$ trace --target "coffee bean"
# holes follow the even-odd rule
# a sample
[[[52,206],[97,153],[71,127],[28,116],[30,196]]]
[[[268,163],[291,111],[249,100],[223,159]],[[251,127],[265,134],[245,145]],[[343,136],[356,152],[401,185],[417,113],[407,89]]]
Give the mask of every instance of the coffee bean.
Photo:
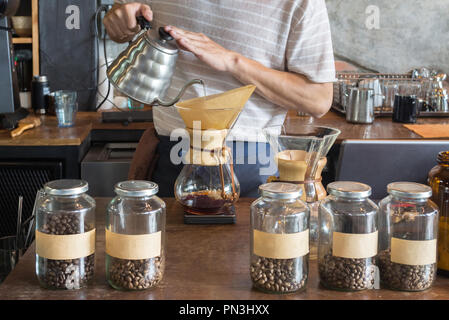
[[[420,291],[425,290],[431,287],[435,279],[436,273],[436,264],[420,265],[407,265],[395,263],[391,261],[391,254],[390,250],[384,250],[379,255],[379,263],[380,277],[382,284],[391,289],[409,291]]]
[[[41,284],[45,287],[51,289],[79,289],[86,286],[88,282],[92,279],[94,274],[95,253],[86,257],[78,259],[54,260],[38,257],[38,277]],[[94,226],[89,226],[87,223],[81,224],[77,213],[61,213],[63,214],[54,213],[46,216],[46,221],[39,229],[40,232],[48,234],[61,235],[79,234],[92,230]]]
[[[133,260],[129,260],[114,258],[109,256],[108,277],[108,281],[112,287],[117,289],[134,290],[141,290],[151,288],[156,286],[159,284],[163,277],[165,266],[164,254],[160,257],[152,258],[151,259]]]
[[[250,272],[251,278],[255,287],[264,291],[276,293],[288,293],[297,291],[305,287],[307,279],[307,258],[303,257],[294,259],[273,259],[255,256],[250,267]]]
[[[319,274],[321,282],[324,286],[333,289],[353,291],[365,290],[374,287],[375,265],[375,258],[360,259],[350,258],[345,258],[332,256],[332,253],[327,253],[319,262]]]

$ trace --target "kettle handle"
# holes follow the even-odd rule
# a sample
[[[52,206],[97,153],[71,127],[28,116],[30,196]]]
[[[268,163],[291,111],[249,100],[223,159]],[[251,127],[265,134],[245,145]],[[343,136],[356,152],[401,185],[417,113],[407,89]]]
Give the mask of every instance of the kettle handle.
[[[186,84],[181,90],[179,93],[173,100],[169,101],[164,101],[157,99],[154,101],[160,106],[162,106],[167,107],[175,105],[181,98],[184,94],[188,87],[189,87],[195,84],[199,84],[204,85],[204,81],[200,79],[194,79]]]
[[[142,16],[138,16],[137,18],[136,16],[137,23],[141,28],[143,30],[148,30],[152,28],[152,23],[151,25],[150,21],[146,20],[146,18]]]

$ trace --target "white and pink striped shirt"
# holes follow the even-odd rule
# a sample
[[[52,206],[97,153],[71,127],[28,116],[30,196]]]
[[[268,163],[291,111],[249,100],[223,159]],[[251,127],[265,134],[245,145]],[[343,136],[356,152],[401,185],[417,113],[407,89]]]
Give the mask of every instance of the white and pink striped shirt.
[[[304,75],[313,82],[322,83],[336,81],[333,49],[327,9],[324,0],[163,0],[159,1],[147,0],[139,1],[149,4],[153,10],[155,27],[173,25],[194,32],[203,33],[225,48],[239,53],[268,67],[276,70],[294,72]],[[243,85],[229,74],[216,71],[203,63],[190,53],[181,50],[171,87],[166,95],[172,99],[187,81],[196,78],[206,80],[208,95],[228,91]],[[284,122],[287,111],[258,95],[254,94],[239,117],[232,132],[233,139],[244,141],[266,141],[259,130],[268,125],[279,125]],[[153,112],[156,130],[161,135],[169,135],[173,129],[185,127],[175,108],[155,107]],[[183,97],[183,100],[203,95],[201,86],[192,86]],[[119,3],[133,2],[136,0],[115,0]]]

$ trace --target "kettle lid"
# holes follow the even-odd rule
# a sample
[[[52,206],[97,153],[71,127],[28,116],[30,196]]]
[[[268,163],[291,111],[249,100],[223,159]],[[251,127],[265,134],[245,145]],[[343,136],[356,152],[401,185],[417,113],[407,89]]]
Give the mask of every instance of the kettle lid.
[[[147,31],[144,36],[146,40],[150,43],[150,45],[159,50],[167,54],[174,55],[179,52],[177,45],[173,42],[174,38],[170,34],[165,31],[163,27],[159,27],[158,31],[152,29]]]

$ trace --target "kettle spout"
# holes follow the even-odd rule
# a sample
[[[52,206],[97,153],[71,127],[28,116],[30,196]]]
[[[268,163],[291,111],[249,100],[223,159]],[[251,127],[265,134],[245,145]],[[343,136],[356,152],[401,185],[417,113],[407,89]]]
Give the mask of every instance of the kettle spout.
[[[204,86],[204,81],[200,79],[194,79],[186,84],[181,90],[179,93],[173,100],[169,101],[164,101],[157,99],[156,101],[158,105],[167,107],[172,106],[178,102],[182,97],[187,89],[191,86],[195,84],[200,84]]]

